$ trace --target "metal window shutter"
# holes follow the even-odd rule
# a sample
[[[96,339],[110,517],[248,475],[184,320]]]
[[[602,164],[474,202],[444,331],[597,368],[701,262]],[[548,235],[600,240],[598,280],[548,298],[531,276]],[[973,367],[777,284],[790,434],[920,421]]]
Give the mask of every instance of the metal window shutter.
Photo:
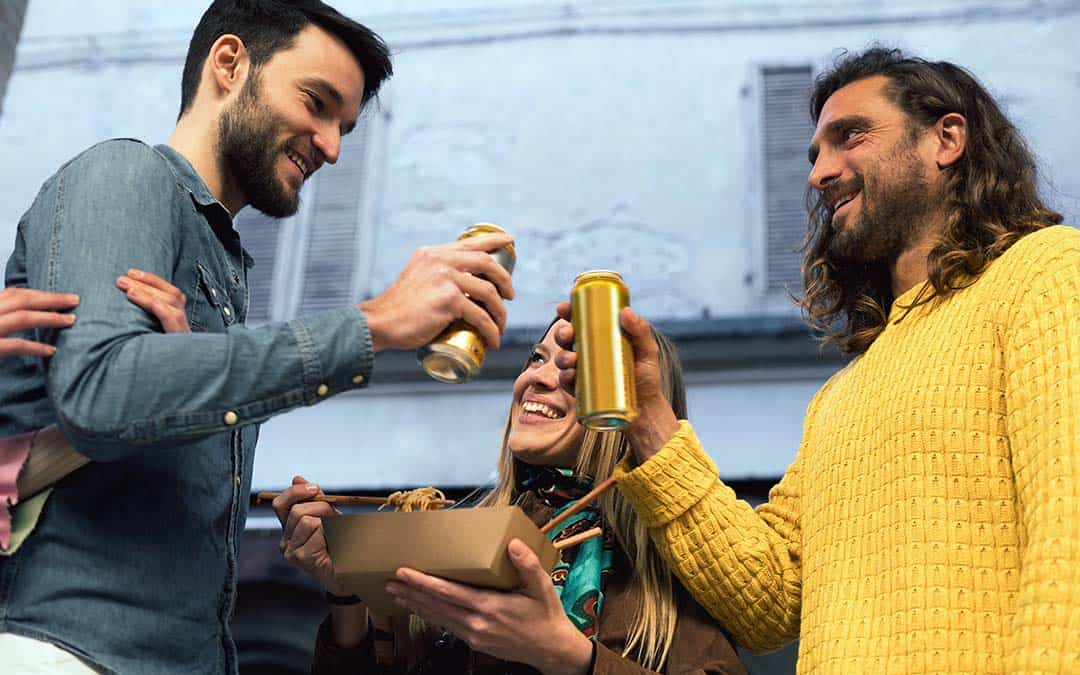
[[[809,170],[806,153],[813,131],[808,110],[808,98],[812,82],[811,67],[766,68],[762,69],[763,91],[763,111],[766,231],[766,287],[769,292],[790,288],[795,293],[801,288],[800,255],[797,250],[803,242],[807,225],[807,216],[805,204],[806,180]]]
[[[242,245],[256,263],[248,272],[249,304],[246,321],[250,324],[264,323],[271,320],[274,315],[273,281],[282,228],[284,221],[266,215],[248,206],[238,214],[235,225],[241,235]]]
[[[370,115],[361,115],[354,131],[343,138],[338,162],[334,165],[324,165],[315,176],[316,182],[306,229],[306,254],[303,266],[302,286],[296,315],[301,316],[322,310],[345,306],[355,301],[357,292],[354,274],[359,253],[357,249],[362,225],[360,221],[361,208],[365,199],[363,178],[367,165],[368,140],[371,132]]]

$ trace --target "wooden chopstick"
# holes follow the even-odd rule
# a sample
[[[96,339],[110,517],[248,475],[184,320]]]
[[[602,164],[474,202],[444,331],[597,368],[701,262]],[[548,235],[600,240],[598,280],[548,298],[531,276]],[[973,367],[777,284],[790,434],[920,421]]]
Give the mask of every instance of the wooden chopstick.
[[[389,500],[385,497],[375,497],[352,495],[337,495],[321,494],[304,501],[326,502],[331,504],[352,505],[384,505]],[[255,502],[269,502],[281,494],[280,492],[257,492]],[[429,503],[439,508],[454,505],[454,500],[434,500]]]
[[[571,507],[550,521],[540,528],[541,533],[546,534],[569,518],[583,509],[607,490],[614,486],[617,480],[615,476],[611,476],[596,487],[580,499]]]
[[[566,538],[557,542],[553,543],[553,547],[558,550],[574,545],[601,535],[603,531],[601,527],[594,527],[594,528]]]

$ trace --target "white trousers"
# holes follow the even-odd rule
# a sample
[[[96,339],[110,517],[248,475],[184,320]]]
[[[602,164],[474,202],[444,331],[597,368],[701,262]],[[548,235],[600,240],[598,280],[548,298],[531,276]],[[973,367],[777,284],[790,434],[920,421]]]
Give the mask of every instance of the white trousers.
[[[7,633],[0,633],[0,672],[6,673],[32,675],[95,675],[96,671],[87,666],[82,660],[68,652],[49,643]]]

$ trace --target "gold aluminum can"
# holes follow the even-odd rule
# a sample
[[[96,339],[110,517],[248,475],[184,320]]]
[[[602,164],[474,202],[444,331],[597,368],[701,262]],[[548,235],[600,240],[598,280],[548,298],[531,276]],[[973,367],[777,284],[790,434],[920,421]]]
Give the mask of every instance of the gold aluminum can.
[[[621,309],[629,305],[629,292],[620,275],[614,272],[600,270],[583,273],[576,278],[571,293],[571,317],[575,338],[575,350],[578,356],[575,390],[578,420],[587,428],[599,431],[620,431],[638,416],[634,372],[634,356],[631,343],[620,327],[619,316]]]
[[[446,383],[462,383],[470,381],[478,375],[485,359],[486,345],[482,337],[469,325],[461,320],[456,320],[430,343],[417,350],[417,357],[426,373],[434,379]],[[516,253],[512,243],[489,253],[497,263],[512,274],[516,259]],[[468,227],[458,240],[494,233],[505,233],[504,229],[489,223],[478,223]]]

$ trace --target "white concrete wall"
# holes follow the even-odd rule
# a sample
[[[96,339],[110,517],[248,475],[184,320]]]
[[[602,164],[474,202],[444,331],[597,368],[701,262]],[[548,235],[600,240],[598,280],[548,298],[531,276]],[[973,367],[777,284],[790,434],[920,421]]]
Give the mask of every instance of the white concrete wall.
[[[968,66],[992,89],[1027,135],[1052,185],[1047,197],[1075,223],[1080,222],[1080,132],[1072,117],[1080,102],[1080,13],[1075,2],[1007,0],[902,3],[790,0],[767,3],[638,0],[537,3],[531,0],[405,3],[388,0],[348,0],[338,5],[385,35],[398,52],[384,102],[391,112],[373,271],[362,290],[377,291],[388,283],[414,247],[451,238],[469,222],[491,219],[518,235],[520,263],[515,279],[520,295],[511,307],[511,325],[544,325],[577,271],[606,266],[625,272],[638,308],[655,318],[740,315],[791,311],[785,303],[763,299],[746,280],[748,273],[759,274],[760,168],[757,156],[757,68],[766,64],[827,64],[839,47],[857,49],[877,40]],[[170,131],[178,106],[180,72],[188,38],[205,3],[119,0],[32,0],[0,124],[0,185],[0,256],[9,251],[17,221],[42,183],[65,159],[102,138],[128,135],[161,142]],[[374,389],[273,420],[265,428],[255,475],[258,487],[281,485],[298,470],[331,485],[461,484],[482,481],[490,470],[509,396],[509,382],[460,388]],[[765,382],[761,373],[736,376],[703,375],[690,386],[693,417],[726,476],[778,475],[794,455],[806,402],[827,373],[787,373],[783,381]]]
[[[485,484],[492,479],[510,400],[510,381],[479,382],[449,389],[443,385],[373,387],[363,392],[339,396],[318,405],[275,418],[262,427],[253,483],[257,489],[280,488],[298,473],[327,487],[376,488],[427,485],[457,486]],[[793,458],[800,440],[802,419],[811,397],[829,373],[818,367],[774,373],[763,371],[692,374],[688,382],[690,417],[703,444],[717,462],[721,475],[728,479],[767,478],[781,475]]]
[[[384,289],[415,246],[450,239],[470,222],[491,219],[519,235],[519,298],[512,307],[511,325],[543,325],[577,271],[600,267],[618,268],[627,277],[636,305],[650,316],[672,318],[788,311],[787,302],[766,302],[745,279],[760,274],[761,183],[758,168],[756,67],[778,63],[823,65],[839,47],[859,48],[876,39],[968,66],[999,96],[1029,138],[1050,181],[1049,200],[1076,222],[1080,211],[1080,162],[1075,155],[1079,133],[1070,113],[1080,102],[1080,79],[1074,35],[1080,32],[1080,11],[1063,2],[959,2],[945,10],[922,0],[896,10],[891,4],[783,2],[760,8],[732,2],[572,2],[553,7],[506,0],[465,9],[454,3],[341,2],[341,9],[369,20],[397,48],[396,75],[385,92],[391,114],[373,272],[358,291]],[[15,223],[43,180],[66,158],[101,138],[124,135],[160,141],[168,134],[176,112],[182,54],[203,3],[68,2],[33,0],[0,128],[1,177],[8,197],[0,205],[0,255],[9,248]]]

